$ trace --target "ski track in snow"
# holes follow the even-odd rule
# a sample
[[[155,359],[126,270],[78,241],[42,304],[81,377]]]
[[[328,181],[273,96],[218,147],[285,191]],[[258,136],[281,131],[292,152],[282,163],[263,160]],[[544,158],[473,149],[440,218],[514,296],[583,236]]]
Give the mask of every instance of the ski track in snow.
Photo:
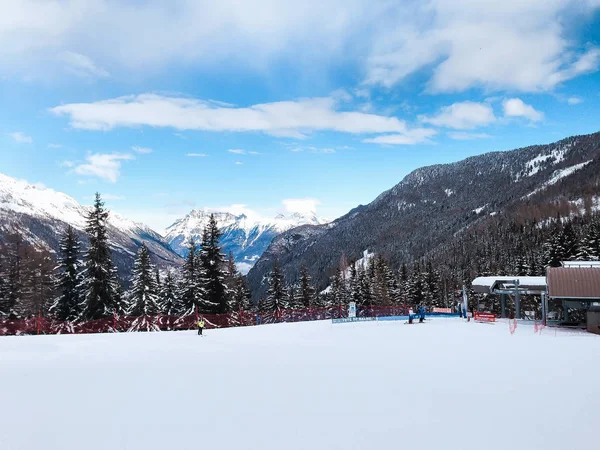
[[[104,335],[0,337],[0,448],[8,450],[265,449],[421,449],[556,450],[593,448],[597,440],[596,423],[600,385],[594,381],[600,368],[600,337],[545,329],[541,335],[533,333],[533,327],[521,323],[512,336],[505,321],[494,324],[466,323],[458,319],[435,319],[423,325],[408,326],[400,322],[332,324],[328,321],[205,331],[209,339],[199,339],[195,331]],[[574,374],[589,378],[575,381]]]

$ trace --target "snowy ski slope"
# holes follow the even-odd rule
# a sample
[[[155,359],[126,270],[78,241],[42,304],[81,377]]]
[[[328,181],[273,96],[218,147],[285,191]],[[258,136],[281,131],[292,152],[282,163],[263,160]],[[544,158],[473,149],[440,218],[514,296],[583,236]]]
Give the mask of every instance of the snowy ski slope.
[[[208,331],[202,339],[193,332],[136,333],[111,335],[0,337],[0,448],[4,450],[25,450],[308,449],[503,449],[592,449],[597,443],[600,390],[600,337],[547,330],[535,335],[532,326],[520,325],[512,336],[507,323],[486,324],[466,323],[456,319],[435,319],[425,324],[405,325],[401,322],[378,322],[333,325],[329,322],[300,323]]]

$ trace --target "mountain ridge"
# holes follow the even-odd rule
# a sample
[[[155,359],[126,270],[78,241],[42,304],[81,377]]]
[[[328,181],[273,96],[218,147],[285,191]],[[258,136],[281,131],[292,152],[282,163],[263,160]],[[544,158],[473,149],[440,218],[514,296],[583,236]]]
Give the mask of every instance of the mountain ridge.
[[[260,298],[265,294],[267,276],[276,258],[288,283],[296,281],[301,266],[306,265],[318,288],[324,289],[342,254],[349,260],[357,259],[366,251],[382,254],[396,268],[403,262],[407,263],[424,257],[440,246],[452,241],[454,235],[472,226],[480,220],[495,214],[516,211],[524,205],[545,205],[558,199],[577,201],[583,195],[600,195],[598,175],[600,171],[600,132],[588,135],[569,137],[548,145],[537,145],[506,151],[490,152],[447,164],[438,164],[413,170],[398,183],[378,196],[368,205],[355,208],[326,226],[306,226],[288,231],[275,238],[263,255],[248,274],[248,282],[255,298]],[[582,187],[583,193],[578,191],[577,185]]]

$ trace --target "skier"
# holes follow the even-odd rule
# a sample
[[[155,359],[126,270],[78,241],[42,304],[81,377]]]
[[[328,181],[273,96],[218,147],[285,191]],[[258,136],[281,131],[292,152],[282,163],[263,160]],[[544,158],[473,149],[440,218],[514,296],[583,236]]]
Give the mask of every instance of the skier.
[[[198,323],[198,335],[202,336],[203,329],[205,325],[205,323],[203,319],[201,318],[199,318]]]
[[[425,310],[423,306],[424,305],[420,305],[419,310],[420,317],[419,318],[419,323],[423,323],[424,322],[425,314]]]
[[[462,310],[462,306],[460,302],[457,304],[457,308],[459,315],[460,319],[461,318],[463,317]]]

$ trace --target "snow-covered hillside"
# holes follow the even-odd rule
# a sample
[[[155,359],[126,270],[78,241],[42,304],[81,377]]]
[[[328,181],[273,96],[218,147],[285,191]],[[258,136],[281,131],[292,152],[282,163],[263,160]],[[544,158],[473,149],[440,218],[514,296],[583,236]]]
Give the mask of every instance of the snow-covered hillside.
[[[295,213],[288,216],[281,214],[273,219],[266,219],[258,217],[250,217],[244,214],[236,215],[225,212],[214,212],[215,217],[223,233],[221,241],[225,253],[232,252],[237,262],[239,270],[245,274],[254,264],[271,242],[273,238],[283,232],[299,226],[308,224],[317,225],[326,222],[312,214],[303,214]],[[183,256],[186,256],[186,248],[192,238],[200,243],[203,230],[208,222],[211,212],[202,210],[193,210],[187,215],[170,226],[165,232],[166,239],[173,249]]]
[[[271,450],[394,449],[398,448],[464,450],[554,450],[594,448],[597,438],[595,422],[600,385],[592,381],[600,369],[600,337],[547,329],[536,335],[531,325],[520,324],[511,336],[507,322],[492,324],[466,323],[458,319],[433,319],[428,323],[409,326],[397,321],[333,325],[329,322],[282,324],[206,331],[206,337],[199,338],[194,331],[180,332],[13,337],[0,338],[0,399],[0,448],[16,450],[79,450],[250,449]],[[573,381],[574,373],[588,375],[591,382],[580,385]]]
[[[35,185],[0,174],[0,233],[20,233],[28,241],[35,245],[42,246],[52,251],[56,251],[57,243],[68,224],[81,233],[85,227],[85,219],[90,207],[82,205],[66,194],[41,186]],[[117,261],[118,266],[129,266],[141,242],[146,242],[157,263],[172,264],[180,264],[180,259],[176,253],[171,250],[160,234],[143,224],[132,221],[114,212],[110,212],[108,224],[110,242],[116,258],[121,259],[122,265]]]

